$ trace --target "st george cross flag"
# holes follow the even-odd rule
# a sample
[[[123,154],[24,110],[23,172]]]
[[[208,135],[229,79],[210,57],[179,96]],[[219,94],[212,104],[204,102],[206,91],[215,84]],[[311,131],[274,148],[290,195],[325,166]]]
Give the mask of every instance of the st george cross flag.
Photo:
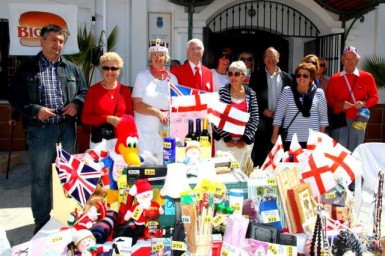
[[[316,148],[317,145],[321,146],[326,153],[329,148],[335,148],[341,151],[345,151],[346,153],[350,154],[350,151],[344,147],[339,143],[335,140],[326,134],[321,132],[314,131],[310,128],[309,135],[307,145],[307,154],[310,155],[312,151]]]
[[[97,184],[101,177],[101,172],[94,169],[87,165],[64,150],[59,143],[57,146],[57,152],[56,165],[59,179],[65,191],[71,195],[75,200],[77,200],[82,207],[85,207],[86,203],[89,198],[94,192]]]
[[[282,140],[280,134],[274,146],[270,152],[269,153],[261,168],[263,170],[272,172],[275,171],[276,168],[278,163],[283,159],[285,155],[284,152]]]
[[[324,152],[325,157],[330,169],[345,185],[349,185],[355,178],[357,174],[361,173],[361,163],[354,157],[350,154],[345,151],[343,151],[338,148],[330,148]]]
[[[171,107],[173,112],[186,112],[207,110],[209,105],[219,101],[219,96],[217,92],[212,93],[208,93],[195,89],[190,88],[180,85],[170,84]]]
[[[298,138],[296,133],[294,133],[292,139],[290,146],[289,151],[286,152],[285,161],[283,162],[291,162],[290,155],[292,156],[292,161],[295,162],[303,163],[307,162],[308,158],[306,153],[304,149],[301,146],[298,141]]]
[[[311,187],[314,197],[316,197],[324,193],[337,186],[333,173],[331,172],[328,164],[327,163],[322,150],[317,148],[309,157],[308,163],[305,166],[301,173],[303,181],[309,183]]]
[[[250,117],[250,114],[242,111],[230,105],[218,101],[218,102],[209,107],[207,112],[209,121],[214,124],[218,128],[230,133],[236,134],[243,135],[247,123]]]

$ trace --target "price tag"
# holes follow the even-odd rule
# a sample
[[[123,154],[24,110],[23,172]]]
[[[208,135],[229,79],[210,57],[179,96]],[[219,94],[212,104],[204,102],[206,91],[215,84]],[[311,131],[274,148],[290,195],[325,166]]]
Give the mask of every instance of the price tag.
[[[268,255],[278,255],[279,251],[279,246],[280,245],[276,244],[269,243],[268,250]]]
[[[325,199],[332,199],[336,198],[336,192],[335,191],[331,191],[333,192],[325,193]]]
[[[180,256],[188,256],[187,252],[185,252]]]
[[[160,250],[164,248],[164,244],[161,242],[162,243],[157,243],[152,245],[152,251],[154,251],[155,252]]]
[[[164,142],[163,145],[164,148],[170,149],[172,146],[173,145],[169,142]]]
[[[204,215],[206,216],[203,216],[203,223],[206,224],[211,224],[212,222],[212,217],[208,215]]]
[[[138,205],[134,210],[131,217],[133,218],[131,219],[137,220],[139,219],[143,212],[143,209]]]
[[[268,178],[266,182],[267,182],[268,185],[276,185],[276,179],[274,178]]]
[[[190,216],[184,215],[181,216],[182,223],[186,223],[190,224],[191,222]]]
[[[51,236],[51,241],[49,241],[53,244],[54,243],[62,242],[63,238],[62,236],[53,236],[52,238]]]
[[[154,176],[155,174],[155,169],[145,169],[144,172],[145,175],[150,176]]]
[[[202,201],[201,200],[201,196],[202,196],[199,192],[195,191],[196,192],[192,192],[190,195],[190,196],[194,202]]]
[[[241,205],[238,203],[234,203],[236,204],[232,204],[231,207],[233,208],[234,212],[240,212],[241,210]]]
[[[267,211],[263,211],[262,214],[261,212],[262,218],[263,223],[268,223],[280,221],[279,212],[278,210],[271,210]]]
[[[172,242],[171,246],[172,250],[185,251],[186,251],[187,248],[186,243],[178,241],[172,241]]]
[[[222,245],[221,256],[225,256],[238,255],[240,254],[240,248],[238,248],[232,245],[225,242]]]
[[[224,217],[222,214],[219,214],[215,216],[213,220],[213,226],[215,227],[223,223],[225,218]]]
[[[233,169],[239,169],[240,167],[239,162],[231,162],[230,164],[230,168]]]
[[[285,246],[286,250],[286,255],[289,256],[296,256],[297,254],[297,248],[293,246]],[[321,250],[321,254],[322,256],[322,252]]]

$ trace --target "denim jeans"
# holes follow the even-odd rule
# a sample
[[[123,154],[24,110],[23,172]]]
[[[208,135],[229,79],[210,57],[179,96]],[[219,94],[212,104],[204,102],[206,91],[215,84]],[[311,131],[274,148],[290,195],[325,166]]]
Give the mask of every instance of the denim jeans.
[[[52,207],[51,200],[51,175],[52,165],[55,161],[56,155],[56,143],[61,142],[64,149],[73,155],[75,148],[75,138],[76,140],[75,123],[67,121],[55,124],[48,124],[43,127],[27,127],[27,140],[28,148],[31,164],[32,177],[31,182],[31,203],[33,216],[36,224],[41,224],[47,222],[50,218],[50,212]]]

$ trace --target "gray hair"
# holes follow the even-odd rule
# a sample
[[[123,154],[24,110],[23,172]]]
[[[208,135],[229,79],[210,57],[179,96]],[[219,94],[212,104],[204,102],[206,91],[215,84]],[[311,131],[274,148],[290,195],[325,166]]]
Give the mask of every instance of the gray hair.
[[[200,39],[196,38],[192,38],[194,39],[189,40],[186,46],[186,52],[188,52],[189,48],[192,43],[194,43],[200,46],[204,52],[204,47],[203,43]]]
[[[118,67],[121,68],[123,67],[123,61],[122,59],[117,53],[113,52],[105,52],[100,58],[99,64],[101,65],[106,62],[109,61],[116,61],[118,63]]]
[[[246,75],[247,75],[247,68],[243,61],[235,61],[231,63],[229,67],[229,71],[231,69],[235,69],[240,71]]]

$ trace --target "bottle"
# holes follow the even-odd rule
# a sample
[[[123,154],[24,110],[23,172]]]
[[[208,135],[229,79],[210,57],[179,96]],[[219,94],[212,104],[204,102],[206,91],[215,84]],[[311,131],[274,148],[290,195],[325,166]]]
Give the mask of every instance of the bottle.
[[[198,118],[196,120],[196,125],[195,134],[197,141],[200,141],[200,136],[202,131],[201,128],[201,120],[202,119]]]
[[[244,201],[243,194],[243,190],[239,189],[230,189],[229,192],[229,206],[231,206],[234,210],[234,214],[242,215],[243,201]]]
[[[194,133],[194,124],[193,120],[189,119],[188,122],[188,132],[186,136],[185,137],[184,142],[184,146],[187,146],[187,142],[189,141],[196,140],[196,137]]]
[[[205,118],[203,120],[203,129],[200,135],[200,143],[201,147],[211,147],[211,137],[208,131],[208,120],[209,119]]]

